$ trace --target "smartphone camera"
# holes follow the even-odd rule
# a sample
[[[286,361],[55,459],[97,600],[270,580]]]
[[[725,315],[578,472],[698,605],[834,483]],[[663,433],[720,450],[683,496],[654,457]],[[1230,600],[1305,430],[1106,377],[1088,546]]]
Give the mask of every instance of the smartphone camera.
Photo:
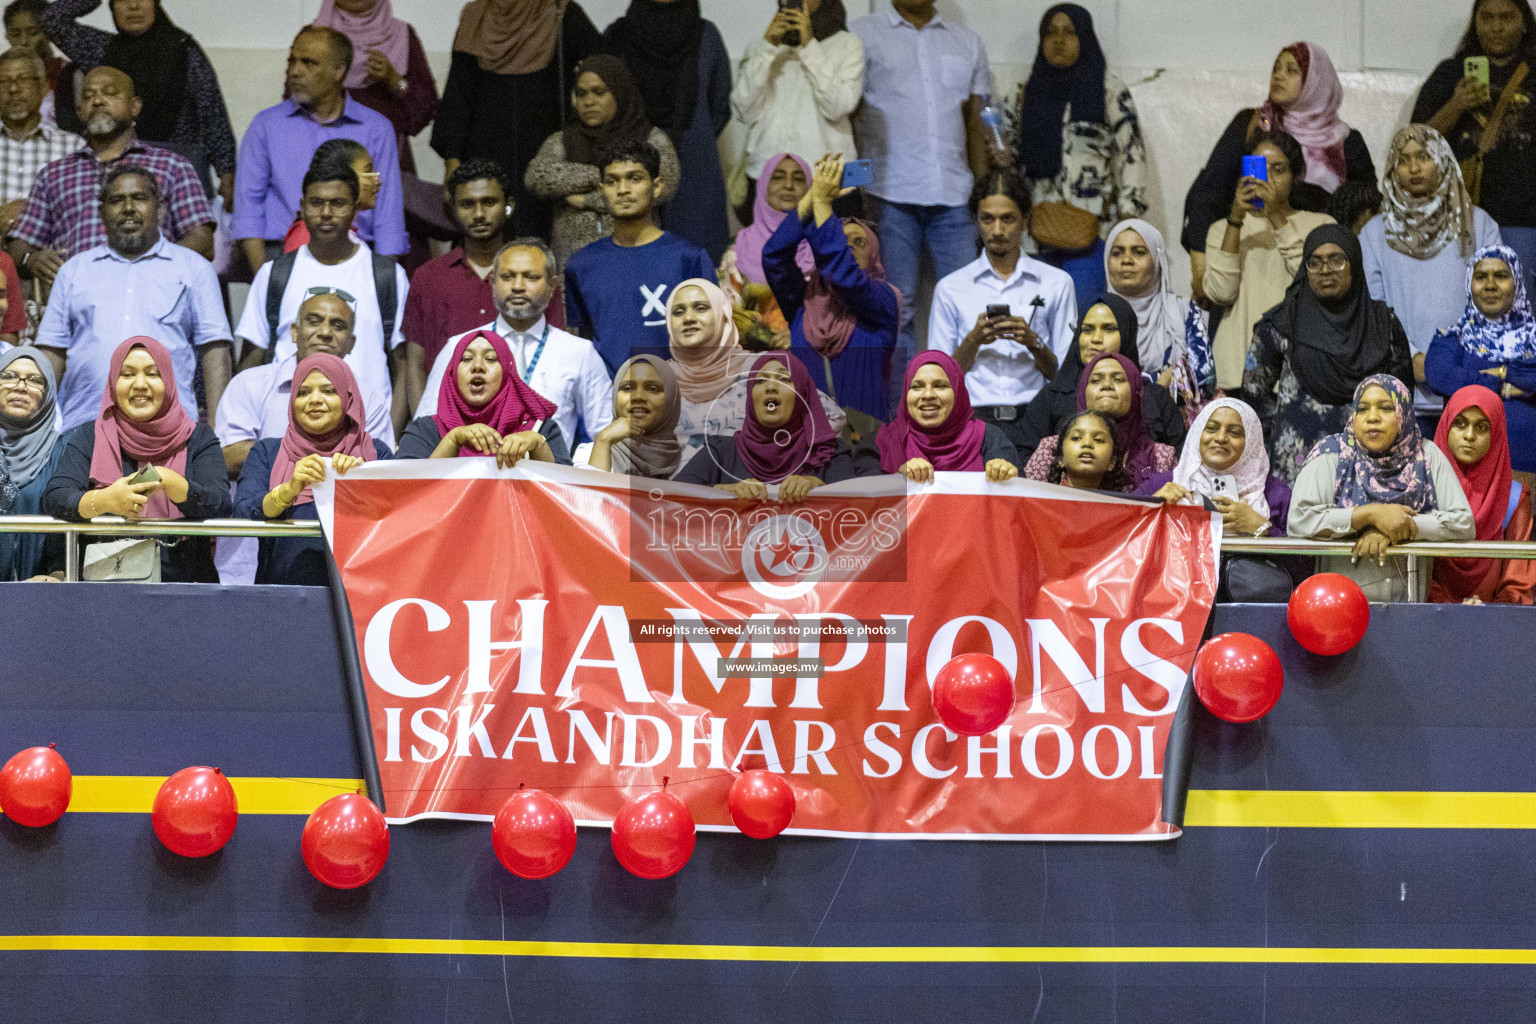
[[[790,29],[784,33],[781,40],[782,44],[793,47],[801,46],[801,36],[798,29]],[[803,10],[803,0],[779,0],[779,10]]]

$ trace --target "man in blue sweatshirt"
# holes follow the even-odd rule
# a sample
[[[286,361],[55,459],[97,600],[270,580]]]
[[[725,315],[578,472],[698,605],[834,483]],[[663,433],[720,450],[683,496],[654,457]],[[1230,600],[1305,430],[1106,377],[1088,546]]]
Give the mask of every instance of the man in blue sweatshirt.
[[[611,373],[633,355],[646,352],[667,356],[668,344],[666,301],[671,291],[683,281],[696,277],[716,282],[716,272],[705,250],[656,226],[653,212],[661,186],[659,153],[646,142],[619,147],[600,156],[603,192],[614,223],[612,236],[587,245],[570,256],[564,268],[568,329],[592,340]]]

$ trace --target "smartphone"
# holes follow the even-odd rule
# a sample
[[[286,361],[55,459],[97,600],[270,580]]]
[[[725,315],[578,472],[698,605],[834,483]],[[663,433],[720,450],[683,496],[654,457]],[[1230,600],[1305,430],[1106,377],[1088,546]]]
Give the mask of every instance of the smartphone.
[[[1238,490],[1235,476],[1229,475],[1216,475],[1212,477],[1211,498],[1223,497],[1235,500],[1238,496]]]
[[[1490,87],[1490,62],[1487,56],[1471,56],[1464,59],[1464,76],[1476,80],[1485,87]]]
[[[841,187],[846,188],[863,187],[873,182],[872,163],[870,159],[861,159],[845,163],[841,181]]]
[[[128,484],[139,484],[149,482],[159,482],[162,478],[156,469],[151,465],[146,465],[128,480]]]
[[[986,316],[989,320],[994,319],[1006,318],[1011,316],[1011,307],[1006,304],[991,304],[986,307]]]
[[[790,29],[782,35],[781,44],[797,48],[801,43],[800,32],[796,29]],[[802,10],[804,0],[778,0],[779,10]]]
[[[1265,157],[1257,155],[1242,156],[1241,177],[1249,177],[1262,181],[1267,181],[1267,161]],[[1263,209],[1263,200],[1255,200],[1255,204],[1258,209]]]

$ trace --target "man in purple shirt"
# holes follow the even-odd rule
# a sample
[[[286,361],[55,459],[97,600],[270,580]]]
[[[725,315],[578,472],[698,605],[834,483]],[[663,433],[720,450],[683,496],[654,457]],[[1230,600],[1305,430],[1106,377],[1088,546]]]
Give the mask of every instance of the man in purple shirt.
[[[314,151],[326,140],[342,136],[366,147],[381,178],[376,210],[358,213],[353,229],[378,252],[398,256],[408,250],[397,146],[393,127],[385,117],[349,98],[343,85],[352,61],[352,45],[347,36],[330,28],[309,26],[299,32],[290,49],[285,83],[288,99],[257,114],[241,142],[237,163],[235,207],[230,234],[239,240],[253,271],[281,251],[281,241],[296,218],[302,196],[302,181]]]

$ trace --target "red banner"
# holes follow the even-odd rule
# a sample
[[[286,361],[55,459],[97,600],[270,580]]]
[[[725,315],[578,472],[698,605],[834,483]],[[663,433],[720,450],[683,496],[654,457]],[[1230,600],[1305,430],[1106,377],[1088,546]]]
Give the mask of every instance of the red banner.
[[[822,488],[801,505],[745,504],[717,491],[666,483],[630,491],[625,477],[540,465],[502,472],[480,460],[369,463],[317,495],[355,619],[387,812],[395,823],[423,817],[489,818],[521,784],[562,798],[580,823],[608,825],[627,799],[667,783],[705,829],[731,830],[726,794],[736,771],[763,766],[787,779],[798,797],[791,833],[846,836],[1023,839],[1163,839],[1179,833],[1160,819],[1163,748],[1216,592],[1220,520],[1198,509],[1157,507],[1019,481],[993,486],[973,475],[943,474],[929,487],[887,477]],[[1009,721],[987,737],[958,738],[939,723],[931,702],[932,679],[953,655],[987,651],[1014,673],[1017,702]]]

